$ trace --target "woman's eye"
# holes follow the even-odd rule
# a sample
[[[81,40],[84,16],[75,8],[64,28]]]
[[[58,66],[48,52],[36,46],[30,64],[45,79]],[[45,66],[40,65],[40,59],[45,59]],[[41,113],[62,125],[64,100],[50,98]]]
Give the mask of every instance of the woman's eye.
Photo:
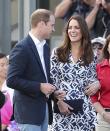
[[[80,29],[80,27],[76,26],[75,25],[75,29]]]

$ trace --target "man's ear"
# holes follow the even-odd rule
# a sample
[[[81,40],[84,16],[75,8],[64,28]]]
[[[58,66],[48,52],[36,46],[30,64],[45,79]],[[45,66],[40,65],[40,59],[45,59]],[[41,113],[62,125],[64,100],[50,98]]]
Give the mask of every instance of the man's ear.
[[[44,26],[45,22],[44,21],[40,21],[37,25],[37,27],[42,28]]]
[[[42,26],[47,24],[45,23],[47,22],[42,21],[40,23]]]

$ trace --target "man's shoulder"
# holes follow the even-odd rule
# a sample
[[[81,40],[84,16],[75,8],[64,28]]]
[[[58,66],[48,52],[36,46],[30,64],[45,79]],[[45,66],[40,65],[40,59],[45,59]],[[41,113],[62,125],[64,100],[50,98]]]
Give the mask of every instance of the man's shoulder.
[[[28,53],[30,49],[29,44],[30,46],[29,42],[30,44],[28,37],[26,37],[24,38],[18,42],[12,50],[11,49],[10,56],[18,55],[19,54],[27,54],[27,51]],[[12,57],[10,57],[10,58],[11,58]]]
[[[32,39],[28,36],[25,37],[17,43],[15,47],[24,47],[28,46],[28,43],[30,43],[30,39]]]

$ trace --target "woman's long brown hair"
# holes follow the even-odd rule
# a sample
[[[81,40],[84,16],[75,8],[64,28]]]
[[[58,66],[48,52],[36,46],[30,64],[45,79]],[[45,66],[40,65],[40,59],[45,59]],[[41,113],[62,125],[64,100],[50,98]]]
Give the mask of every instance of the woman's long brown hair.
[[[106,43],[103,49],[103,55],[105,59],[109,59],[110,57],[110,55],[108,51],[108,46],[110,42],[110,35],[108,35],[106,39]]]
[[[68,20],[65,30],[64,39],[61,46],[58,48],[57,47],[57,52],[56,52],[58,56],[58,60],[61,62],[66,63],[64,62],[68,62],[68,57],[70,52],[71,46],[70,40],[68,34],[68,30],[69,24],[72,19],[76,20],[79,24],[80,29],[82,34],[81,47],[82,54],[81,59],[82,60],[84,65],[88,65],[93,59],[93,51],[92,49],[90,37],[87,25],[85,21],[81,16],[77,15],[74,16],[73,16]]]

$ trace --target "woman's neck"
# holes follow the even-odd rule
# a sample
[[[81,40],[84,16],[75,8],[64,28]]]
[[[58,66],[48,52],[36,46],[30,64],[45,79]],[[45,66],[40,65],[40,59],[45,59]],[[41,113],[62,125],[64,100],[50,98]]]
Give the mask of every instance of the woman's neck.
[[[72,56],[75,61],[79,60],[79,59],[81,56],[81,49],[79,45],[74,44],[73,46],[72,44],[71,51]]]
[[[71,43],[71,50],[73,53],[78,52],[80,52],[81,45],[80,47],[81,44],[79,43]]]

